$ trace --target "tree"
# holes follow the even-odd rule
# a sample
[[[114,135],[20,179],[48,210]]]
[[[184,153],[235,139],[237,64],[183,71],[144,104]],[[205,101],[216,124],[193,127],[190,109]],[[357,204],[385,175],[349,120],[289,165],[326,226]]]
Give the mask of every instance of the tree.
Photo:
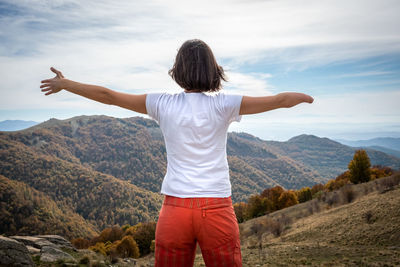
[[[261,197],[264,198],[265,198],[271,201],[272,205],[271,211],[279,210],[279,207],[278,200],[281,195],[284,191],[284,189],[283,188],[279,186],[274,186],[276,187],[266,189],[261,193]]]
[[[317,193],[324,190],[324,185],[319,183],[320,184],[315,184],[311,189],[311,193],[313,198],[315,197],[316,193]]]
[[[302,203],[312,199],[312,195],[311,190],[309,187],[304,187],[297,191],[298,202]]]
[[[355,184],[366,182],[370,181],[371,175],[370,166],[371,166],[369,157],[368,156],[365,150],[357,150],[354,155],[353,160],[351,160],[348,166],[350,174],[350,181]]]
[[[244,222],[247,218],[248,220],[246,212],[247,208],[247,204],[243,202],[239,202],[241,203],[236,203],[233,205],[235,213],[238,223],[241,223]]]
[[[284,191],[280,196],[278,200],[278,209],[281,209],[295,205],[299,203],[297,197],[297,195],[291,190],[287,191]]]
[[[253,195],[249,198],[247,208],[247,215],[249,218],[253,218],[258,217],[264,215],[266,211],[266,207],[264,207],[262,199],[259,195]]]

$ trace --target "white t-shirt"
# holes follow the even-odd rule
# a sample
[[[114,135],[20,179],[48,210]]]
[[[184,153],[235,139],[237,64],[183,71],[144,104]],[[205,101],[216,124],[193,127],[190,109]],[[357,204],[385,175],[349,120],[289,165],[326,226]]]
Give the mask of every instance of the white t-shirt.
[[[195,93],[187,93],[183,92],[178,94],[147,94],[146,101],[147,114],[158,122],[164,137],[167,154],[167,171],[162,184],[161,190],[162,194],[184,198],[193,197],[231,197],[231,186],[229,176],[229,170],[226,153],[227,131],[231,122],[241,120],[239,113],[242,97],[238,95],[230,95],[222,93],[215,94]]]

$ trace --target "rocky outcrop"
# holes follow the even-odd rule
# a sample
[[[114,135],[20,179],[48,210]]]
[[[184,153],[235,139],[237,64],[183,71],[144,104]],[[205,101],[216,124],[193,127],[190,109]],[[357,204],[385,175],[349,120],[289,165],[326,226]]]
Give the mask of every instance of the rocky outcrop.
[[[28,246],[34,247],[40,249],[45,246],[51,246],[53,247],[70,249],[76,251],[76,250],[69,241],[62,237],[58,235],[37,235],[35,236],[12,236],[8,237],[11,238],[21,242]]]
[[[55,262],[59,260],[70,261],[71,261],[75,262],[76,260],[69,254],[57,248],[49,246],[44,246],[41,250],[40,252],[41,256],[40,257],[40,261],[45,262]]]
[[[68,262],[76,262],[76,260],[69,254],[65,251],[77,251],[67,239],[57,235],[38,235],[34,236],[15,236],[5,237],[1,236],[0,257],[0,266],[34,266],[31,255],[35,255],[40,256],[40,262],[55,262],[61,260]]]
[[[65,248],[77,251],[72,245],[69,241],[62,237],[58,235],[37,235],[36,237],[45,239],[50,242],[56,245],[60,248]]]
[[[13,239],[2,236],[0,236],[0,266],[19,266],[23,267],[34,266],[31,256],[28,250],[24,244]]]

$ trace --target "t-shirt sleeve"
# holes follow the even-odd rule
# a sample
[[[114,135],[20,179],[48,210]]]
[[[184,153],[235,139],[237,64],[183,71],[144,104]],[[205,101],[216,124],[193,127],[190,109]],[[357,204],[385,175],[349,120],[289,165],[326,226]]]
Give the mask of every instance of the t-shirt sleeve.
[[[237,95],[221,94],[220,103],[222,110],[224,116],[228,123],[234,122],[235,121],[239,122],[240,121],[242,116],[240,115],[239,115],[242,99],[242,95]]]
[[[147,114],[152,118],[159,122],[160,118],[160,103],[161,95],[163,94],[157,93],[151,93],[146,95],[146,106]]]

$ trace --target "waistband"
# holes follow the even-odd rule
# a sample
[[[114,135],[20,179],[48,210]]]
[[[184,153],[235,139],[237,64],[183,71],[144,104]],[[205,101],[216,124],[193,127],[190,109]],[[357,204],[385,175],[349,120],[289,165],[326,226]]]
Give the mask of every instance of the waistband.
[[[224,198],[203,197],[197,198],[182,198],[166,195],[165,195],[163,203],[163,205],[168,205],[180,207],[191,208],[196,208],[225,207],[230,206],[232,205],[232,201],[231,196]]]

